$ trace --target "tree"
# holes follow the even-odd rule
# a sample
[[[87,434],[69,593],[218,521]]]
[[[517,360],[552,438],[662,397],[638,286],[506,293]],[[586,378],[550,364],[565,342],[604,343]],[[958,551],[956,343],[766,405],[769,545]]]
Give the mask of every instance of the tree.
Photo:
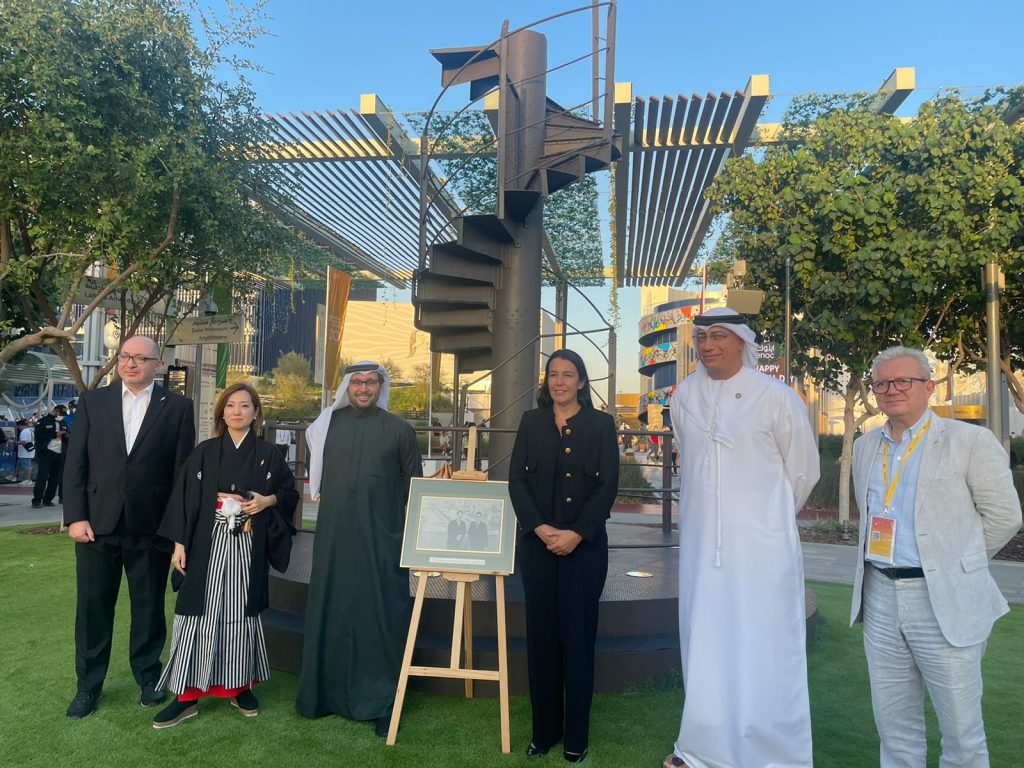
[[[934,351],[951,362],[953,369],[982,370],[986,368],[986,342],[988,330],[985,313],[985,300],[980,279],[982,264],[990,260],[998,262],[1006,274],[1006,287],[1001,299],[1000,369],[1005,374],[1014,403],[1019,411],[1024,412],[1024,292],[1024,134],[1019,124],[1009,125],[1002,117],[1024,99],[1024,85],[1009,89],[998,88],[961,104],[949,97],[941,115],[949,131],[957,133],[971,146],[970,155],[959,159],[960,164],[971,163],[974,183],[968,194],[958,195],[947,201],[950,210],[943,219],[963,231],[964,246],[969,255],[968,264],[962,274],[963,284],[946,312],[952,331],[939,340]]]
[[[248,44],[259,32],[259,4],[224,22],[205,16],[206,48],[197,43],[188,14],[179,0],[136,3],[125,0],[11,0],[0,7],[0,245],[0,331],[10,340],[0,351],[0,364],[37,343],[52,346],[82,388],[97,384],[105,370],[91,382],[84,382],[71,344],[78,331],[107,296],[118,297],[122,339],[133,335],[154,308],[181,288],[192,288],[197,297],[211,285],[245,287],[247,275],[284,272],[311,249],[252,201],[287,191],[273,164],[253,162],[248,149],[271,141],[244,74],[245,63],[229,55],[232,46]],[[108,283],[79,315],[72,314],[81,280],[92,269]],[[217,79],[222,71],[233,73],[233,84]]]
[[[708,193],[717,210],[728,215],[733,255],[747,258],[748,282],[767,291],[761,319],[765,330],[781,338],[785,261],[792,259],[793,359],[795,366],[820,385],[845,393],[844,437],[840,477],[840,517],[848,522],[850,461],[855,428],[873,411],[864,383],[871,360],[882,349],[898,342],[947,349],[958,333],[951,309],[979,289],[977,265],[992,257],[1010,264],[1009,253],[1019,249],[1021,230],[1020,156],[991,110],[970,114],[956,98],[948,97],[922,106],[916,120],[904,122],[862,110],[838,110],[794,124],[789,135],[797,144],[768,148],[761,163],[748,155],[730,160]],[[858,403],[866,410],[858,417],[854,408]]]
[[[430,387],[430,365],[421,364],[413,367],[410,384],[396,388],[392,388],[389,401],[389,409],[395,412],[407,411],[428,412],[428,398],[431,405],[430,410],[434,412],[453,412],[453,403],[451,395],[451,389],[443,386],[431,394]],[[388,360],[384,362],[385,368],[392,361]]]
[[[274,370],[273,375],[275,379],[285,376],[293,376],[305,383],[311,382],[312,378],[312,371],[310,363],[305,357],[296,352],[289,352],[280,357]]]
[[[265,408],[269,416],[279,419],[310,419],[315,417],[319,411],[320,399],[320,386],[312,383],[312,371],[309,361],[298,353],[290,352],[281,356],[272,372],[272,383],[262,385],[265,392],[269,396]]]

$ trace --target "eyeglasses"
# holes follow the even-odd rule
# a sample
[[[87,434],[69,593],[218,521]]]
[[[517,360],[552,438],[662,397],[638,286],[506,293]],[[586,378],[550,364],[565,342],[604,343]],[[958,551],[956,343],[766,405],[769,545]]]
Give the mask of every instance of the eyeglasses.
[[[727,340],[732,334],[725,332],[714,332],[706,334],[701,333],[696,335],[696,340],[698,344],[706,343],[709,341],[716,343],[720,343]]]
[[[890,387],[894,386],[897,392],[904,392],[910,390],[914,382],[926,382],[931,379],[921,378],[902,377],[889,380],[872,381],[870,385],[872,390],[875,394],[884,394],[890,391]]]
[[[148,362],[157,360],[160,358],[136,354],[134,355],[122,352],[117,355],[118,362],[125,363],[132,362],[137,365],[141,366]]]
[[[381,387],[381,380],[375,376],[370,379],[350,379],[350,386],[354,388],[366,387],[371,389]]]

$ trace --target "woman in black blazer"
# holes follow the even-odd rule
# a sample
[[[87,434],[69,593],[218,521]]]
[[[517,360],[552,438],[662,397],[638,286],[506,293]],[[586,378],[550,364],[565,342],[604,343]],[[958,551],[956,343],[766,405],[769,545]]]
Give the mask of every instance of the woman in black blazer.
[[[562,739],[565,760],[581,764],[587,756],[590,707],[593,693],[595,646],[599,601],[607,573],[608,553],[605,525],[618,490],[619,457],[613,417],[593,407],[588,376],[582,358],[571,350],[558,350],[549,357],[537,400],[539,407],[524,414],[516,436],[509,472],[509,491],[520,526],[519,557],[525,597],[528,667],[534,731],[526,755],[539,757]]]

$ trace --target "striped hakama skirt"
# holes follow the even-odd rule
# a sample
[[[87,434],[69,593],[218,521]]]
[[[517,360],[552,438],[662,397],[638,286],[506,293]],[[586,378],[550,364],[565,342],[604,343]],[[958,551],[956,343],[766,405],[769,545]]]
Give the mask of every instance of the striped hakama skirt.
[[[246,616],[245,609],[249,585],[252,544],[252,532],[231,533],[225,516],[218,509],[215,514],[205,594],[205,609],[203,615],[187,616],[175,614],[171,647],[168,660],[157,686],[158,690],[167,689],[179,695],[192,688],[205,692],[216,686],[226,689],[239,689],[269,678],[269,666],[260,616]]]

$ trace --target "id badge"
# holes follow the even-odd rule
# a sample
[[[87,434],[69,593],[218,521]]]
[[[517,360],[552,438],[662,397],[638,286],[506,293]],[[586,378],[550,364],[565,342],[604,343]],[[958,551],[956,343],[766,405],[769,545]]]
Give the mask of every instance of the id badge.
[[[896,526],[895,518],[879,515],[870,515],[869,522],[867,549],[865,559],[875,562],[891,565],[894,563],[894,553]]]

